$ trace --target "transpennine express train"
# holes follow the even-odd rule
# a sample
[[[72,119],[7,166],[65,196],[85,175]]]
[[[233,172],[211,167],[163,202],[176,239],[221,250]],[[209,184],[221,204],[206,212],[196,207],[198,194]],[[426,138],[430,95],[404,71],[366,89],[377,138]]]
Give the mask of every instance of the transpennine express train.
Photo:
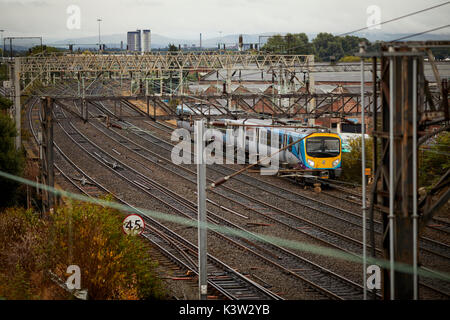
[[[235,132],[232,137],[236,140],[233,143],[236,148],[245,148],[246,153],[250,151],[249,141],[257,141],[256,146],[256,151],[258,154],[262,144],[266,145],[264,150],[267,150],[267,154],[273,154],[282,148],[300,139],[300,141],[287,148],[279,152],[279,161],[289,168],[305,170],[307,174],[324,178],[334,178],[340,176],[341,170],[342,141],[338,134],[329,132],[327,129],[319,127],[303,127],[297,126],[298,121],[286,120],[279,120],[277,124],[273,124],[272,120],[252,119],[228,120],[223,119],[212,121],[210,124],[221,132],[221,137],[214,136],[214,140],[221,140],[225,142],[227,138],[225,129],[233,129]],[[192,132],[193,128],[192,123],[188,121],[178,121],[178,127],[182,127]],[[277,148],[271,147],[272,135],[278,135],[279,142]],[[237,132],[238,128],[243,128],[245,134],[240,136]],[[264,134],[260,133],[265,130]]]

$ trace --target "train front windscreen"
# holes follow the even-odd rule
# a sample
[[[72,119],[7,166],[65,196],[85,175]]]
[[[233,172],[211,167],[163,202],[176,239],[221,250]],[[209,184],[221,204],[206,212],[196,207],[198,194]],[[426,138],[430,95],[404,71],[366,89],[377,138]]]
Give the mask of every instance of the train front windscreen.
[[[328,137],[313,137],[306,140],[306,152],[310,157],[321,158],[335,157],[339,156],[340,152],[340,141],[338,138]]]

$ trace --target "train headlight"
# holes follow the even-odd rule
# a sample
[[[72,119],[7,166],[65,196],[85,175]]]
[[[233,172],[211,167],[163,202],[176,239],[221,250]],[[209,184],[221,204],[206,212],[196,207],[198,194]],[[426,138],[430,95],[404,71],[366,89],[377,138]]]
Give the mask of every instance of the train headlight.
[[[332,166],[335,167],[339,164],[340,160],[338,159],[337,159],[332,162]]]
[[[307,162],[310,167],[314,167],[315,166],[315,162],[309,159],[308,158]]]

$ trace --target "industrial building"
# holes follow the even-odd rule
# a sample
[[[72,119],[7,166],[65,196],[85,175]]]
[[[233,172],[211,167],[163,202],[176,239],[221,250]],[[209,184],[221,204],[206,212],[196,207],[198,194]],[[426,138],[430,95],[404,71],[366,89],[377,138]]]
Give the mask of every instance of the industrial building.
[[[135,31],[131,31],[127,32],[127,50],[129,51],[140,52],[142,51],[141,42],[141,30],[137,30]]]
[[[143,32],[143,38],[142,36],[143,42],[143,52],[150,52],[151,50],[151,31],[148,29],[144,29]]]
[[[142,30],[142,36],[141,35],[141,30],[137,29],[136,31],[131,31],[127,32],[127,49],[128,51],[137,52],[151,52],[151,31],[150,29],[146,29]]]

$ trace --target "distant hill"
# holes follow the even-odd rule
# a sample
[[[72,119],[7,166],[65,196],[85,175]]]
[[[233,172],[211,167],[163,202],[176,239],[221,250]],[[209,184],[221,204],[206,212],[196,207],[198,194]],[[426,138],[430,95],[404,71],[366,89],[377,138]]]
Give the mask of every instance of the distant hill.
[[[367,38],[370,42],[379,41],[391,41],[407,36],[412,35],[412,33],[388,33],[372,31],[365,32],[361,32],[353,34],[359,37],[363,37]],[[413,41],[436,40],[450,40],[450,34],[433,34],[425,34],[414,37],[408,38],[403,41]]]
[[[83,45],[83,47],[96,47],[98,42],[98,36],[89,36],[91,37],[74,38],[55,41],[48,43],[48,45],[57,46],[67,46],[67,44],[74,44]],[[127,39],[126,38],[126,33],[122,34],[104,35],[101,36],[101,42],[110,48],[120,48],[121,41],[123,41],[124,48],[126,48]],[[160,48],[167,47],[169,43],[177,43],[182,40],[174,39],[156,34],[151,34],[151,48]]]
[[[151,38],[151,45],[152,49],[165,48],[170,44],[192,47],[194,44],[197,48],[199,45],[199,38],[195,40],[189,39],[172,38],[157,34],[152,33]],[[82,45],[86,48],[97,48],[98,36],[90,36],[88,37],[62,39],[43,39],[44,43],[51,46],[62,47],[67,48],[68,43]],[[409,35],[408,33],[386,33],[375,30],[351,34],[353,35],[367,38],[370,42],[379,41],[391,41]],[[238,42],[239,34],[232,34],[221,37],[205,38],[202,39],[202,48],[217,48],[218,43],[225,43],[227,47],[235,46]],[[119,48],[122,40],[125,48],[126,46],[126,32],[122,34],[102,35],[100,40],[109,48]],[[269,32],[260,34],[243,34],[243,39],[244,43],[259,43],[263,44],[267,41],[268,37],[277,34],[285,35],[285,32]],[[450,34],[426,34],[408,39],[417,41],[426,40],[450,40]],[[13,50],[25,50],[37,44],[36,40],[28,42],[13,43]],[[316,37],[317,33],[308,33],[307,35],[310,41]],[[8,43],[6,43],[6,49],[8,49]]]

